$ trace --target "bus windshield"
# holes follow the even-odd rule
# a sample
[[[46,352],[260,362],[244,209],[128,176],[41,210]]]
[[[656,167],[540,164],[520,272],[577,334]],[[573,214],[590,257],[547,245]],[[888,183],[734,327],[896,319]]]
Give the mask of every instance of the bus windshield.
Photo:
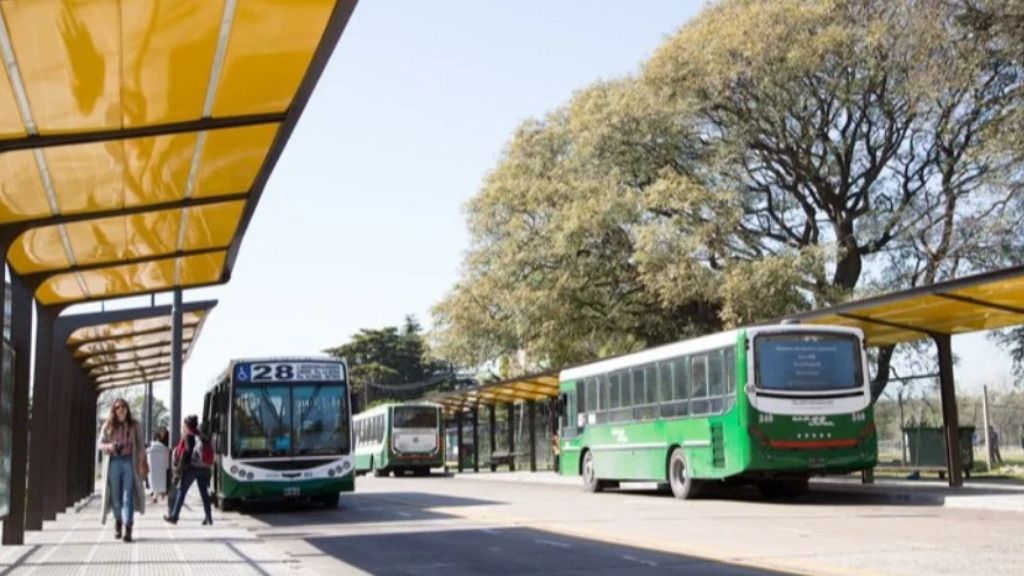
[[[755,338],[756,375],[758,387],[767,390],[794,392],[846,390],[860,388],[863,380],[858,341],[854,336],[822,333],[810,334],[782,334],[760,335]]]
[[[300,385],[239,386],[234,390],[232,445],[232,454],[236,457],[280,457],[348,454],[350,450],[350,433],[348,427],[348,409],[344,385],[335,384],[304,383]]]
[[[433,407],[415,406],[398,406],[393,409],[393,428],[438,428],[438,418],[437,409]]]

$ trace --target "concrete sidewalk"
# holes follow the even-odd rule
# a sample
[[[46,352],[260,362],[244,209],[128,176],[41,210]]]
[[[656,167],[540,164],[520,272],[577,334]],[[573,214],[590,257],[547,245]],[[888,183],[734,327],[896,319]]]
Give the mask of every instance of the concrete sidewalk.
[[[1007,511],[1024,513],[1024,484],[1010,481],[988,480],[967,480],[962,488],[951,488],[943,481],[876,479],[875,484],[862,485],[859,478],[847,477],[814,478],[811,482],[811,492],[819,494],[840,494],[861,496],[867,499],[883,502],[940,506],[956,508]],[[582,481],[579,477],[561,476],[550,471],[526,472],[492,472],[482,470],[478,473],[471,472],[453,473],[453,478],[465,480],[492,481],[574,486],[582,488]],[[653,483],[629,483],[628,488],[653,489],[657,485]]]
[[[161,518],[167,510],[167,504],[147,505],[146,515],[136,514],[132,544],[115,540],[112,516],[106,525],[100,525],[100,499],[98,493],[49,522],[45,522],[43,530],[27,532],[24,546],[0,546],[0,573],[13,575],[44,574],[77,575],[195,575],[210,576],[216,574],[249,575],[305,575],[297,561],[267,544],[214,509],[214,526],[202,526],[203,511],[197,492],[193,490],[177,525],[170,525]]]

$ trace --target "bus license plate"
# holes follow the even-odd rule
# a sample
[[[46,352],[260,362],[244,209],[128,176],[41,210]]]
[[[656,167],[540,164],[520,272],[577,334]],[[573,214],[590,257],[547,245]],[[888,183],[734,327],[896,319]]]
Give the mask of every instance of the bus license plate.
[[[284,496],[298,496],[300,493],[300,487],[288,487],[284,489]]]
[[[821,456],[809,457],[809,466],[813,468],[820,468],[825,466],[825,458]]]

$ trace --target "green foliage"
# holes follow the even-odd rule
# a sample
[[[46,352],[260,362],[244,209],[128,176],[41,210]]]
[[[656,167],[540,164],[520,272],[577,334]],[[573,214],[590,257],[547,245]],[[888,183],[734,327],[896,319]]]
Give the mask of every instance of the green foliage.
[[[502,358],[502,369],[516,374],[618,353],[841,301],[865,292],[908,288],[1024,261],[1019,230],[1024,223],[1022,180],[1012,153],[988,140],[1020,106],[1021,68],[964,36],[955,23],[959,12],[942,0],[725,0],[710,7],[665,42],[637,76],[595,83],[543,118],[524,122],[466,210],[472,242],[458,285],[434,308],[434,343],[440,356],[467,366]],[[888,371],[889,352],[882,357],[880,391]]]
[[[367,387],[383,390],[395,389],[390,392],[369,391],[369,400],[378,403],[383,401],[382,394],[395,397],[404,395],[399,388],[403,385],[424,383],[450,372],[447,365],[429,357],[421,327],[413,316],[407,316],[402,327],[391,326],[378,329],[361,329],[348,343],[324,350],[327,354],[347,360],[353,390],[363,395],[364,401],[368,399],[366,392]],[[424,389],[413,387],[411,391],[418,395]]]

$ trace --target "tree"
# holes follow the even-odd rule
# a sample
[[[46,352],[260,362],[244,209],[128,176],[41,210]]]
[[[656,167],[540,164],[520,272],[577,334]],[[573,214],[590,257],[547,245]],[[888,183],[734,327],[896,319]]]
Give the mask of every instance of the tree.
[[[1021,183],[1011,156],[984,143],[1001,118],[1019,108],[1020,69],[957,35],[952,24],[956,12],[939,1],[855,0],[726,0],[707,9],[661,46],[638,77],[599,83],[575,95],[570,103],[541,120],[524,123],[478,195],[467,206],[472,243],[459,284],[434,310],[439,350],[448,357],[468,363],[524,350],[550,365],[559,365],[843,301],[856,295],[923,285],[1020,261]],[[880,352],[876,396],[885,387],[892,348]]]
[[[379,402],[382,398],[401,399],[420,395],[425,388],[450,372],[447,366],[427,357],[427,351],[421,327],[413,316],[407,316],[401,328],[392,326],[379,329],[362,329],[352,337],[349,343],[325,350],[327,354],[346,360],[353,390],[362,395],[364,402],[368,399]]]

